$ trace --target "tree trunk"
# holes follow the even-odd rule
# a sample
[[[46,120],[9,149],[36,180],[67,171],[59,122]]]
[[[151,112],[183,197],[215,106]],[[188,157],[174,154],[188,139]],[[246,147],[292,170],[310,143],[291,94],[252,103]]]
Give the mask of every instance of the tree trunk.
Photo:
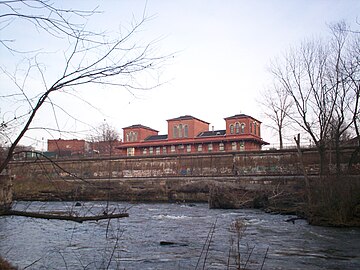
[[[310,186],[310,182],[306,171],[305,166],[303,162],[303,158],[301,149],[300,144],[300,134],[298,134],[296,138],[295,136],[294,139],[296,143],[298,153],[298,157],[301,167],[302,171],[304,176],[306,193],[308,205],[309,209],[310,209],[311,204],[312,200],[311,199]]]

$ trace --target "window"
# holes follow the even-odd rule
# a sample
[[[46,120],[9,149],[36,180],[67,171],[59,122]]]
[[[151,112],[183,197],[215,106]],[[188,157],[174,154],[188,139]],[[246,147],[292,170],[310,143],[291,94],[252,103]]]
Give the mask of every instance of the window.
[[[202,144],[199,144],[197,148],[198,153],[199,152],[202,152]]]
[[[178,130],[179,135],[178,133],[180,139],[181,138],[183,137],[183,128],[182,124],[180,124]]]
[[[143,155],[146,155],[147,153],[147,148],[143,148]]]
[[[254,133],[256,136],[257,132],[257,124],[258,123],[254,122]]]
[[[178,128],[179,127],[175,126],[173,128],[173,136],[174,138],[178,138]]]
[[[240,144],[240,151],[244,151],[245,149],[244,141],[241,141]]]
[[[130,133],[129,131],[126,135],[126,141],[128,142],[132,142],[137,141],[137,132],[130,131]]]
[[[163,146],[163,154],[166,154],[167,152],[167,147],[165,146]]]
[[[245,133],[245,125],[243,122],[241,125],[241,132],[242,134]]]
[[[219,151],[224,151],[224,143],[219,143]]]
[[[252,133],[252,123],[250,123],[250,133]]]
[[[232,123],[230,126],[230,134],[234,134],[234,126]]]
[[[232,142],[232,150],[235,151],[237,150],[237,143],[236,142]]]
[[[160,147],[156,147],[156,152],[155,152],[158,156],[160,153]]]
[[[240,124],[237,122],[235,125],[235,133],[238,134],[240,133]]]
[[[186,137],[187,139],[188,135],[188,125],[185,125],[184,128],[184,137]]]
[[[209,152],[213,151],[213,146],[211,142],[209,145],[208,143],[208,150]]]
[[[186,152],[191,152],[191,145],[187,145],[186,150],[188,151]]]
[[[153,147],[149,147],[149,154],[153,154]]]
[[[134,156],[135,154],[135,148],[131,147],[132,148],[127,148],[127,156]]]
[[[171,148],[171,152],[174,153],[175,151],[176,150],[174,145],[172,145]]]

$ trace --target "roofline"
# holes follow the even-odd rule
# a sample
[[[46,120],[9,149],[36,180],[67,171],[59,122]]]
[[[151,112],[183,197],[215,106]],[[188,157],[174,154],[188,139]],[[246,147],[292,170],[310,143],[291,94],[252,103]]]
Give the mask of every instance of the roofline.
[[[190,115],[183,115],[185,116],[181,116],[174,118],[166,120],[166,121],[170,122],[168,121],[176,121],[185,120],[189,120],[194,119],[202,122],[207,124],[211,124],[210,123],[200,119],[192,116]],[[187,117],[192,118],[190,119],[182,119],[180,118],[184,118]]]
[[[159,132],[159,131],[149,127],[145,126],[141,124],[134,124],[136,125],[132,125],[127,127],[122,128],[124,131],[124,129],[128,129],[133,128],[133,129],[137,128],[141,128],[146,129],[157,132]]]
[[[236,119],[240,118],[238,119],[245,118],[253,118],[251,119],[258,121],[256,122],[262,123],[262,122],[255,118],[249,115],[243,114],[241,115],[235,115],[228,117],[224,118],[224,120],[232,119]]]

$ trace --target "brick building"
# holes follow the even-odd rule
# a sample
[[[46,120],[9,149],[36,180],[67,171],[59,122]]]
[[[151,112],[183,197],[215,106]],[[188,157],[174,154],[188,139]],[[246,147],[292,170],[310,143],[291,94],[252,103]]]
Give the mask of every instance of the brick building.
[[[84,140],[72,139],[68,140],[60,139],[56,139],[54,140],[48,140],[48,146],[47,150],[48,152],[58,156],[82,156],[87,155],[93,156],[97,155],[101,156],[116,155],[120,155],[121,151],[117,147],[121,145],[121,141],[116,140],[110,141],[105,141],[89,142]]]
[[[47,151],[55,153],[60,156],[61,156],[84,155],[90,148],[89,143],[84,140],[72,139],[70,140],[57,139],[53,140],[48,140],[47,145]]]
[[[189,115],[179,117],[167,120],[168,124],[168,135],[159,135],[157,130],[144,126],[139,124],[123,128],[123,143],[117,147],[122,155],[132,156],[147,155],[173,154],[192,153],[244,151],[252,151],[261,150],[262,145],[269,144],[262,140],[261,135],[261,122],[250,116],[243,114],[239,114],[225,118],[226,125],[226,129],[222,130],[213,130],[209,131],[209,123]]]

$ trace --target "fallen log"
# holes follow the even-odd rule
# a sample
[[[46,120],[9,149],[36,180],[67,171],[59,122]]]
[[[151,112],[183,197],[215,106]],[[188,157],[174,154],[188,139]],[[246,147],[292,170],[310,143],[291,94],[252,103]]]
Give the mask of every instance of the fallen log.
[[[76,222],[81,223],[85,221],[95,221],[112,219],[129,217],[129,213],[107,214],[91,216],[81,216],[65,215],[61,215],[44,213],[40,213],[21,211],[11,210],[7,210],[0,215],[5,216],[20,216],[34,218],[58,220],[72,221]]]

